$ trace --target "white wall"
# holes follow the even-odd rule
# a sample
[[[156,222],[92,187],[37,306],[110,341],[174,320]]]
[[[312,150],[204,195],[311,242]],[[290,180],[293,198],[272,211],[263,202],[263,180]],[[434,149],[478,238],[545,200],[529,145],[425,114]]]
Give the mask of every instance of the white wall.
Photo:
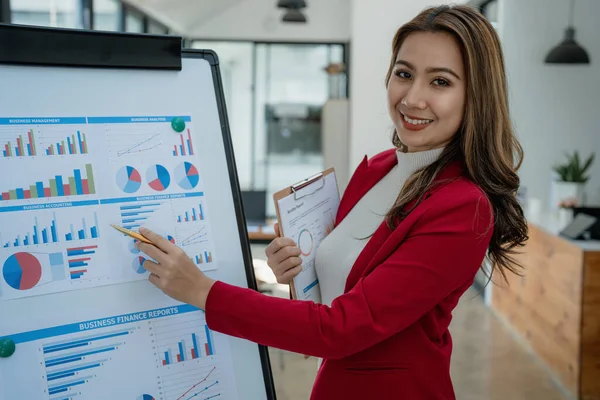
[[[219,39],[265,41],[293,41],[348,42],[350,35],[350,0],[316,0],[308,1],[308,6],[304,11],[309,21],[305,24],[284,23],[280,21],[284,11],[276,8],[277,0],[245,0],[238,3],[207,21],[203,21],[196,26],[187,26],[186,35],[192,38],[203,39]]]
[[[555,66],[544,64],[543,60],[550,49],[562,40],[568,20],[569,0],[502,0],[503,4],[502,39],[504,46],[509,84],[512,114],[517,133],[524,147],[525,159],[521,172],[522,184],[527,188],[529,195],[541,200],[545,205],[549,204],[551,182],[551,166],[563,160],[564,151],[578,150],[585,157],[592,151],[598,152],[598,157],[592,169],[592,177],[587,187],[588,200],[593,203],[600,204],[600,122],[599,118],[600,86],[600,0],[577,0],[575,11],[576,38],[581,45],[586,48],[592,60],[590,66]]]
[[[391,138],[393,128],[387,112],[385,84],[385,77],[391,57],[391,45],[394,34],[399,27],[414,17],[423,9],[431,5],[438,5],[444,3],[465,3],[466,1],[455,1],[451,2],[430,0],[353,0],[351,12],[351,40],[350,79],[351,113],[350,166],[352,171],[365,155],[371,156],[382,150],[392,147]]]

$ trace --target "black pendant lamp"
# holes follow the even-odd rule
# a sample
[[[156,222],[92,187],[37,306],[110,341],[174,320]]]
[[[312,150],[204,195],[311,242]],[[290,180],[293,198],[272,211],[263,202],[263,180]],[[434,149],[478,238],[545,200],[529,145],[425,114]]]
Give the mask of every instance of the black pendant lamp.
[[[586,50],[579,45],[575,40],[575,30],[573,22],[574,12],[574,0],[571,0],[569,25],[565,31],[565,38],[561,43],[550,51],[546,57],[545,62],[548,64],[590,64],[590,59]]]
[[[307,21],[306,17],[300,10],[294,9],[289,9],[284,15],[282,19],[283,22],[300,23],[306,23]]]
[[[287,9],[282,19],[283,22],[296,23],[306,23],[307,19],[305,15],[300,10],[307,7],[307,5],[305,0],[278,0],[277,8]]]
[[[277,8],[292,9],[299,9],[306,8],[306,1],[304,0],[278,0]]]

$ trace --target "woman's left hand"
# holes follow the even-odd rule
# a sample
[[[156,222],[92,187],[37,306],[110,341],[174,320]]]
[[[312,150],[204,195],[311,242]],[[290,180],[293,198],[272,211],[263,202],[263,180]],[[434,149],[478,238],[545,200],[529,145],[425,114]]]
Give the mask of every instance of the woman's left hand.
[[[182,249],[161,236],[145,228],[141,228],[138,232],[153,242],[155,246],[137,241],[136,247],[150,257],[157,261],[146,260],[143,265],[146,270],[150,272],[149,281],[169,296],[179,301],[204,309],[209,292],[215,281],[207,277],[193,262]]]

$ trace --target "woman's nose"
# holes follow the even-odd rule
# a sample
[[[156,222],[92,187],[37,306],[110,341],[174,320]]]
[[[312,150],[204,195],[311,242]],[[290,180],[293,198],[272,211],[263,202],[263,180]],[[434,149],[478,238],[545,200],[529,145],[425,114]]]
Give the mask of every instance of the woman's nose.
[[[427,107],[427,103],[424,98],[423,92],[413,85],[409,91],[406,94],[402,102],[407,108],[412,109],[424,109]]]

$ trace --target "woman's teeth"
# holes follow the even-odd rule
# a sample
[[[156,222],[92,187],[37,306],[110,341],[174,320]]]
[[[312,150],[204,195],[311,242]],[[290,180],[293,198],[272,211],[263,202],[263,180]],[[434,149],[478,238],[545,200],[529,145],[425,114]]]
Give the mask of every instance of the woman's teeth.
[[[415,125],[427,124],[433,122],[433,120],[424,120],[418,119],[420,120],[412,119],[409,118],[405,115],[403,115],[404,120],[409,123]]]

